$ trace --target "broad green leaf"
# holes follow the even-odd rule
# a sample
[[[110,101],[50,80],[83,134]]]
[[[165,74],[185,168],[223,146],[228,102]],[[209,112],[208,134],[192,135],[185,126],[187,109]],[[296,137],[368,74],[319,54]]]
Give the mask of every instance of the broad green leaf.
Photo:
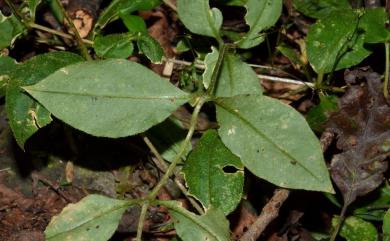
[[[41,0],[29,0],[27,1],[29,10],[31,15],[32,20],[36,19],[35,18],[36,11],[37,7],[41,2]]]
[[[371,198],[369,202],[365,201],[362,207],[362,204],[359,205],[359,200],[355,203],[358,207],[353,206],[354,212],[353,210],[353,215],[367,220],[380,221],[382,221],[385,215],[386,212],[387,211],[379,207],[387,206],[390,205],[390,186],[386,185],[378,190],[377,189],[378,193],[373,201]],[[379,208],[374,208],[377,207]]]
[[[222,66],[216,86],[215,91],[215,96],[220,97],[229,97],[237,95],[246,94],[261,94],[262,90],[259,79],[253,69],[246,63],[241,60],[239,56],[231,53],[227,53],[224,58]]]
[[[13,58],[6,56],[2,57],[0,57],[0,96],[4,96],[5,95],[6,87],[9,81],[10,77],[14,71],[15,71],[18,66],[16,62]]]
[[[351,216],[345,219],[341,228],[340,231],[339,235],[344,238],[348,241],[376,241],[378,237],[378,235],[377,231],[375,227],[372,223],[365,221],[362,219],[357,217]],[[332,219],[332,226],[335,227],[339,221],[340,220],[337,216]]]
[[[132,33],[139,33],[139,32],[147,34],[147,27],[145,22],[144,19],[139,16],[124,14],[120,12],[119,15],[121,19],[131,34]]]
[[[189,95],[174,86],[147,68],[137,63],[125,60],[115,59],[109,59],[101,61],[93,61],[72,65],[61,69],[35,85],[23,88],[58,118],[76,128],[93,135],[116,138],[138,134],[161,122],[165,119],[181,105],[189,100]]]
[[[141,10],[149,10],[154,8],[160,5],[161,1],[159,0],[115,0],[110,3],[110,4],[102,13],[99,17],[95,25],[95,30],[98,29],[102,29],[109,23],[119,18],[119,13],[124,14],[129,14],[136,11]]]
[[[389,17],[384,8],[374,8],[372,9],[365,9],[363,15],[360,20],[359,25],[360,28],[364,29],[365,32],[364,35],[365,36],[364,41],[366,43],[378,43],[383,42],[390,41],[390,30],[386,26],[387,21],[388,23]]]
[[[118,200],[99,195],[89,195],[76,204],[70,204],[64,208],[60,214],[53,217],[45,231],[45,241],[62,241],[66,240],[79,241],[89,240],[100,241],[107,241],[114,233],[123,214],[130,205],[129,201]]]
[[[345,10],[347,11],[351,10],[351,6],[348,0],[293,0],[294,7],[300,12],[307,16],[314,18],[325,18],[331,15],[336,11],[341,11]]]
[[[23,24],[13,15],[12,15],[8,17],[4,16],[0,11],[0,50],[7,47],[12,46],[14,42],[25,30],[25,28]]]
[[[217,108],[217,118],[220,125],[219,133],[223,142],[235,155],[239,156],[246,167],[257,176],[279,186],[289,188],[321,191],[326,192],[333,192],[333,190],[328,171],[324,161],[321,148],[317,138],[310,129],[303,117],[291,107],[269,97],[258,95],[246,95],[227,98],[220,98],[216,100]]]
[[[10,75],[11,80],[7,86],[6,97],[6,109],[9,123],[15,138],[19,146],[24,150],[24,145],[28,138],[32,136],[38,129],[48,124],[52,120],[49,112],[21,89],[21,86],[35,84],[58,69],[67,65],[82,61],[83,59],[78,55],[68,52],[52,52],[42,55],[38,55],[28,60],[16,68]]]
[[[383,241],[390,241],[390,209],[388,209],[383,219],[383,224],[382,228],[383,234]]]
[[[174,224],[176,231],[180,238],[184,241],[195,241],[199,240],[218,241],[230,241],[229,226],[229,222],[225,217],[222,211],[215,209],[209,209],[204,216],[199,216],[185,209],[175,202],[175,204],[166,205],[169,209],[171,215],[174,220]]]
[[[218,59],[219,53],[218,49],[216,47],[212,46],[211,48],[212,50],[211,52],[207,54],[204,60],[204,63],[205,69],[202,76],[203,78],[203,85],[207,90],[211,82],[212,74],[214,70]]]
[[[264,39],[263,35],[259,33],[265,30],[275,24],[279,18],[281,14],[282,8],[282,0],[248,0],[245,5],[247,12],[245,16],[245,22],[249,25],[250,29],[243,38],[243,39],[238,42],[238,46],[245,49],[253,47],[261,43]]]
[[[177,9],[180,19],[183,23],[187,29],[196,34],[212,37],[220,39],[219,33],[223,18],[222,14],[219,9],[216,8],[210,9],[209,0],[177,0]]]
[[[317,73],[328,73],[334,70],[337,70],[349,67],[359,63],[371,53],[371,52],[363,47],[364,41],[364,35],[358,31],[357,31],[359,18],[359,14],[352,11],[344,11],[335,13],[327,18],[318,20],[310,29],[307,38],[307,53],[309,62]]]
[[[138,38],[137,37],[137,42],[138,50],[142,53],[153,63],[157,64],[162,63],[162,59],[164,55],[163,49],[162,48],[158,42],[152,37],[147,34],[140,34]]]
[[[210,130],[204,133],[184,164],[183,170],[186,182],[189,189],[189,193],[198,199],[202,204],[206,210],[212,207],[219,209],[226,215],[233,211],[237,206],[241,199],[244,181],[244,168],[239,158],[232,153],[227,149],[219,138],[217,131]],[[228,168],[233,169],[229,172]]]
[[[161,123],[151,128],[147,133],[150,138],[157,149],[164,159],[170,162],[172,161],[179,151],[182,144],[183,143],[187,133],[187,131],[183,129],[178,120],[172,118],[168,118],[168,119]],[[191,151],[192,147],[191,143],[189,143],[183,156],[185,157]]]
[[[97,36],[94,42],[93,48],[98,56],[108,58],[126,58],[132,55],[134,47],[132,41],[134,38],[134,36],[130,34],[111,34],[104,36]]]

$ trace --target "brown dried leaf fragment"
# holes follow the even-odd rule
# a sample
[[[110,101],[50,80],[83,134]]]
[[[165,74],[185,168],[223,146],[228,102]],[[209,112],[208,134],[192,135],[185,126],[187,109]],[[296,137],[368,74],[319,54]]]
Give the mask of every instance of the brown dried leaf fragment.
[[[327,124],[327,130],[336,133],[338,138],[337,148],[343,151],[340,154],[334,155],[331,164],[331,176],[343,195],[345,207],[350,204],[359,196],[365,195],[379,186],[382,182],[384,173],[388,166],[386,159],[390,156],[390,150],[389,146],[390,138],[390,107],[386,102],[382,92],[382,84],[379,75],[369,70],[356,70],[348,72],[346,78],[350,83],[355,81],[358,78],[367,80],[364,84],[351,86],[346,93],[340,100],[339,105],[339,111],[333,114]]]

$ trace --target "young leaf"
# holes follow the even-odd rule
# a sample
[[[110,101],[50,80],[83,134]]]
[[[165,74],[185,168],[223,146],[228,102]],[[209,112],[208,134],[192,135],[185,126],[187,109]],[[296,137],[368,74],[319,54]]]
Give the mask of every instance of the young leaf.
[[[211,241],[230,241],[229,228],[229,223],[222,212],[217,209],[209,209],[204,216],[200,216],[196,215],[180,206],[176,201],[175,204],[166,205],[169,209],[170,214],[174,220],[174,225],[177,233],[182,240],[185,241],[206,240]]]
[[[80,241],[84,240],[107,241],[114,233],[123,214],[130,205],[129,201],[118,200],[99,195],[89,195],[76,204],[70,204],[64,208],[60,214],[53,217],[45,231],[45,240],[50,241],[61,241],[65,240]]]
[[[118,19],[119,15],[119,13],[124,14],[129,14],[136,11],[141,10],[149,10],[154,8],[160,5],[161,0],[115,0],[110,3],[110,4],[102,13],[97,21],[95,25],[95,30],[103,29],[108,23]]]
[[[225,147],[215,130],[209,130],[204,133],[197,144],[196,148],[192,151],[184,165],[183,170],[190,194],[196,197],[202,203],[206,210],[212,207],[218,208],[226,215],[235,209],[241,199],[243,190],[244,178],[243,165],[238,157],[233,154],[230,150]],[[228,172],[227,168],[232,168],[232,172]]]
[[[83,59],[78,55],[67,52],[53,52],[42,55],[38,55],[28,60],[24,63],[18,66],[10,75],[11,80],[7,86],[6,95],[6,108],[10,126],[13,132],[15,138],[19,146],[24,150],[24,145],[28,138],[32,136],[37,130],[51,122],[50,113],[41,105],[24,92],[21,88],[21,86],[35,84],[58,69],[67,65],[82,61]]]
[[[217,118],[220,125],[219,133],[223,142],[235,155],[239,156],[246,167],[257,176],[277,185],[282,187],[329,192],[333,192],[332,186],[326,166],[323,157],[321,148],[317,138],[310,129],[303,117],[291,107],[269,97],[258,95],[247,95],[228,98],[220,98],[216,100],[217,108]]]
[[[14,42],[25,30],[25,28],[23,24],[13,15],[12,15],[8,17],[4,16],[0,10],[0,50],[7,47],[12,46]]]
[[[384,217],[383,222],[382,231],[383,229],[383,241],[390,241],[390,209],[388,209]]]
[[[245,49],[253,47],[261,43],[264,39],[263,35],[260,32],[274,25],[279,18],[281,14],[282,8],[282,0],[248,0],[245,5],[247,12],[245,16],[246,23],[250,26],[249,30],[243,38],[238,42],[238,46]]]
[[[223,18],[222,14],[219,9],[216,8],[210,9],[209,4],[209,0],[177,0],[177,9],[180,19],[183,23],[187,29],[194,33],[206,36],[213,37],[219,40],[220,38],[219,32],[221,27]]]
[[[365,78],[368,82],[364,85],[355,85],[350,87],[344,96],[340,99],[338,112],[332,114],[326,126],[328,130],[336,134],[338,138],[336,147],[343,152],[333,156],[331,163],[331,174],[334,181],[340,190],[344,198],[344,205],[349,205],[359,196],[363,196],[378,187],[383,182],[383,175],[386,170],[388,165],[385,161],[390,155],[390,150],[387,143],[390,143],[390,108],[383,95],[382,89],[381,78],[379,74],[363,70],[355,70],[348,74],[349,81],[353,81],[355,77],[360,79]]]
[[[364,36],[365,34],[364,43],[378,43],[383,42],[390,41],[390,30],[385,26],[389,18],[384,8],[374,8],[372,9],[364,9],[364,15],[361,17],[359,25],[365,31]]]
[[[212,46],[211,48],[212,50],[211,52],[207,54],[204,60],[204,63],[205,69],[202,76],[203,78],[203,85],[207,90],[211,82],[212,75],[216,65],[218,59],[219,53],[218,49],[216,47]]]
[[[137,44],[139,51],[145,55],[152,63],[158,64],[162,62],[162,59],[164,55],[164,52],[162,48],[158,42],[152,37],[147,34],[140,34],[138,38],[137,39]]]
[[[119,15],[121,19],[127,28],[129,32],[134,34],[139,32],[147,34],[147,27],[145,22],[144,19],[139,16],[126,14],[120,12]]]
[[[224,58],[220,74],[216,85],[215,92],[215,96],[220,97],[231,97],[236,95],[249,94],[262,94],[262,89],[260,85],[259,79],[254,71],[249,65],[242,61],[239,56],[231,53],[227,53]]]
[[[363,47],[364,41],[364,34],[359,31],[358,32],[359,14],[352,11],[345,11],[335,13],[324,19],[318,20],[315,24],[311,26],[307,38],[307,51],[308,59],[314,70],[318,73],[328,73],[332,71],[349,67],[359,63],[371,53],[371,52]]]
[[[315,0],[317,1],[309,0],[293,0],[294,7],[300,12],[307,16],[314,18],[325,18],[333,14],[338,11],[345,11],[343,10],[349,11],[351,10],[351,6],[348,0]]]
[[[340,236],[344,238],[348,241],[376,241],[378,237],[377,231],[375,227],[372,223],[365,221],[362,219],[357,217],[351,216],[345,219],[342,226],[340,230]],[[340,220],[337,216],[332,219],[332,226],[335,227],[339,221]]]
[[[34,21],[35,19],[35,15],[37,6],[41,3],[41,0],[29,0],[27,1],[29,10],[31,15],[32,20]]]
[[[116,138],[137,134],[164,120],[181,105],[189,100],[190,96],[142,65],[125,60],[109,59],[101,61],[93,61],[72,65],[61,69],[35,85],[23,87],[25,90],[41,103],[52,113],[57,117],[75,128],[96,136],[100,136]]]
[[[126,58],[132,55],[134,47],[131,41],[135,37],[130,34],[110,34],[112,35],[101,36],[97,36],[94,42],[93,48],[98,56],[108,58]]]

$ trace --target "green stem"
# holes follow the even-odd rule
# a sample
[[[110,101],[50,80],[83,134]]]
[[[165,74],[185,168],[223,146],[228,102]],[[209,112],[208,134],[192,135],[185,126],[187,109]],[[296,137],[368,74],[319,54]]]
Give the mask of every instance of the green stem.
[[[336,239],[341,227],[343,223],[345,218],[345,214],[348,206],[347,204],[344,204],[341,212],[339,218],[339,220],[334,230],[330,239],[328,240],[331,241],[335,241],[335,239]]]
[[[320,72],[317,77],[315,84],[315,89],[320,89],[322,85],[324,74],[321,72]]]
[[[159,182],[154,188],[148,196],[147,200],[151,200],[155,198],[161,189],[167,182],[170,177],[173,173],[177,164],[181,161],[181,156],[185,153],[186,149],[190,142],[193,134],[196,127],[197,119],[202,106],[207,101],[203,98],[201,97],[196,105],[191,118],[190,127],[187,134],[185,139],[180,148],[178,152],[171,163],[166,172],[162,178]]]
[[[56,0],[57,3],[66,19],[66,20],[68,23],[70,28],[74,34],[78,43],[78,45],[84,58],[89,61],[93,58],[89,55],[88,50],[85,45],[77,29],[73,23],[72,19],[71,19],[60,1],[61,0]]]
[[[390,44],[389,42],[385,42],[385,67],[384,78],[384,82],[383,93],[386,99],[389,100],[389,89],[388,91],[389,76],[390,58]]]
[[[217,84],[218,79],[223,62],[224,57],[228,46],[224,44],[223,43],[220,47],[219,55],[211,77],[211,81],[209,87],[206,92],[208,96],[213,96],[214,91],[215,87]]]
[[[25,17],[17,8],[10,0],[5,0],[5,1],[10,8],[12,12],[20,21],[21,22],[28,28],[29,28],[29,24],[30,20]]]
[[[138,224],[137,231],[136,241],[141,241],[142,235],[144,224],[145,218],[147,213],[148,205],[149,207],[149,202],[147,201],[145,201],[142,206],[139,220]]]

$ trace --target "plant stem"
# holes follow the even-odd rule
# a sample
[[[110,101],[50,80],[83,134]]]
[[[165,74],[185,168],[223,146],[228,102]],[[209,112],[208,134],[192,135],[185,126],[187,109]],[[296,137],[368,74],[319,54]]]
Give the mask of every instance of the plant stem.
[[[214,92],[215,87],[217,84],[218,79],[223,62],[224,57],[227,49],[227,45],[223,44],[221,44],[219,53],[217,61],[215,66],[211,77],[211,81],[209,87],[206,92],[208,96],[212,96]]]
[[[331,241],[335,241],[335,239],[336,239],[340,229],[344,221],[345,217],[345,215],[348,205],[344,203],[342,210],[340,214],[339,220],[334,230],[330,239],[328,240]]]
[[[163,0],[164,4],[171,8],[173,11],[177,12],[177,7],[169,0]]]
[[[139,220],[138,224],[137,231],[136,241],[141,241],[142,235],[144,224],[145,218],[147,213],[148,205],[149,207],[149,202],[147,201],[145,201],[142,206]]]
[[[66,20],[68,23],[71,30],[74,34],[78,43],[78,45],[81,51],[81,53],[86,60],[92,60],[92,57],[89,55],[88,50],[85,45],[77,29],[73,23],[72,19],[71,19],[60,1],[61,0],[56,0],[57,3],[64,15]]]
[[[178,164],[187,147],[191,140],[193,134],[196,127],[197,119],[202,106],[207,101],[202,97],[201,97],[196,105],[191,118],[190,127],[187,134],[185,139],[180,148],[166,172],[162,178],[159,182],[154,188],[148,196],[148,200],[151,200],[155,198],[161,189],[167,182],[169,178],[173,173],[177,164]]]
[[[34,23],[29,23],[29,27],[43,31],[56,35],[69,39],[73,39],[74,37],[73,35],[69,34],[59,31],[49,28],[45,26]],[[85,39],[82,39],[82,41],[86,44],[93,45],[94,43],[93,41]]]
[[[385,65],[384,82],[383,93],[387,101],[388,99],[389,101],[389,89],[388,91],[389,76],[390,58],[390,44],[389,42],[385,42]]]
[[[28,28],[29,28],[29,21],[30,23],[29,19],[28,19],[22,14],[21,13],[10,0],[5,0],[5,1],[10,8],[13,14]]]

